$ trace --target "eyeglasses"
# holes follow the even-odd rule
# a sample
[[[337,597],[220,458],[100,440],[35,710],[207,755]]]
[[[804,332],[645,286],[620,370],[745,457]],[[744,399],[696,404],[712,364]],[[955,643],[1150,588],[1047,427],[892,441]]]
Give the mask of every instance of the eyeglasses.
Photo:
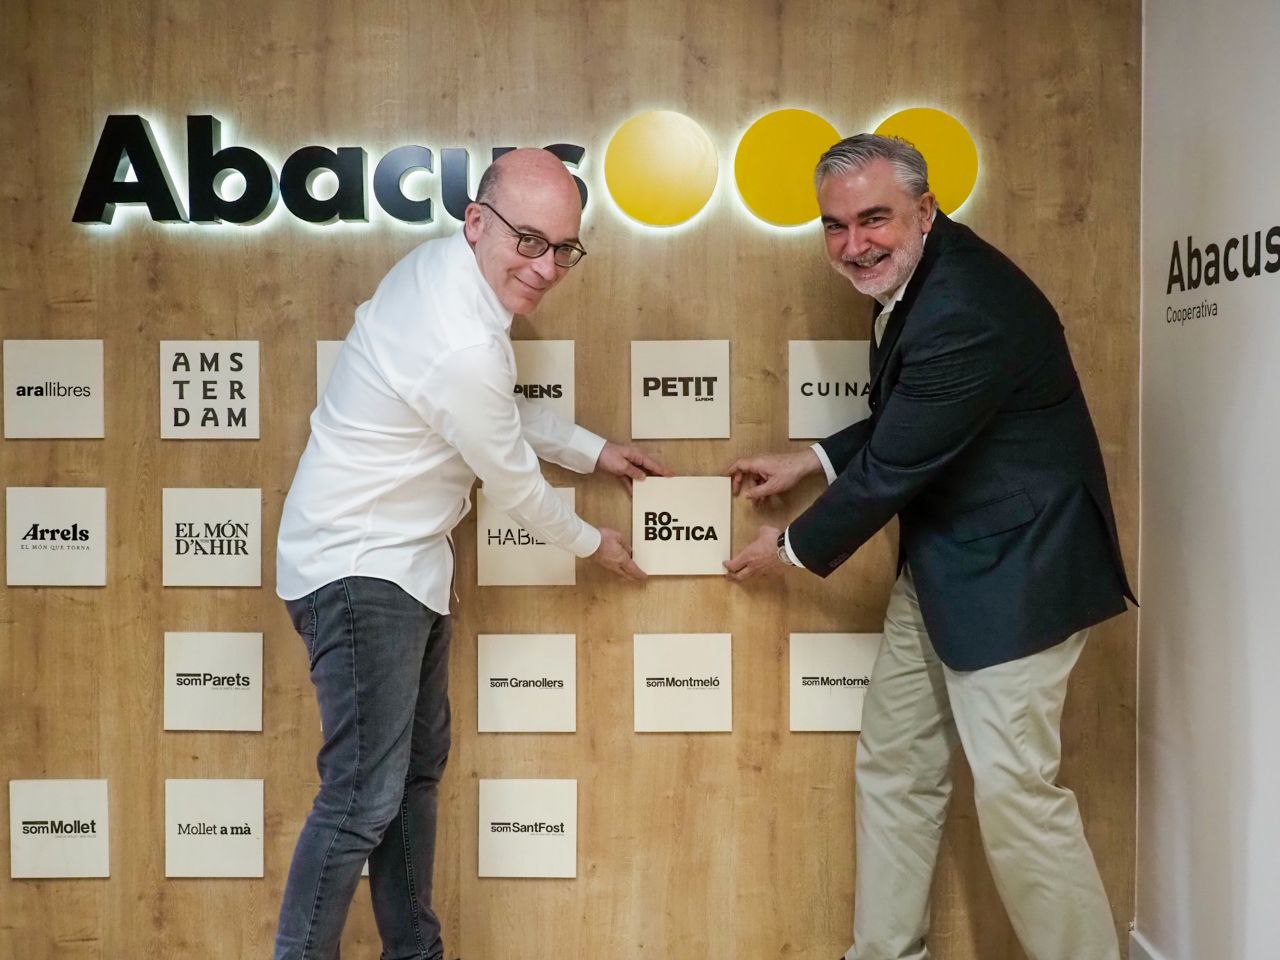
[[[553,261],[558,267],[569,268],[578,263],[587,253],[582,247],[572,243],[551,244],[549,240],[537,234],[526,233],[517,229],[487,202],[478,201],[478,205],[485,207],[497,217],[517,238],[516,250],[519,254],[532,260],[542,256],[549,249],[553,250]]]

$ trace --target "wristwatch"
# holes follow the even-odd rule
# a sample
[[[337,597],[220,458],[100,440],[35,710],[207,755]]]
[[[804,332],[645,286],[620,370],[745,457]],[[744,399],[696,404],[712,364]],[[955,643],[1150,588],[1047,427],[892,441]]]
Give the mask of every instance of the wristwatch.
[[[784,529],[779,535],[777,539],[777,558],[784,564],[790,566],[795,565],[786,547],[786,532]]]

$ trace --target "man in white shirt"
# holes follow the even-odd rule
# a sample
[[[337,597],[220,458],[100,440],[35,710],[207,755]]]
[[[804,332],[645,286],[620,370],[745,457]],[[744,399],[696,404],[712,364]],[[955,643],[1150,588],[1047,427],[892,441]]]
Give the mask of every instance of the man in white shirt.
[[[470,490],[478,477],[492,503],[536,535],[629,579],[644,579],[619,532],[592,527],[565,504],[540,473],[539,457],[584,474],[600,469],[627,482],[667,471],[638,448],[614,444],[515,397],[515,360],[508,332],[514,313],[529,314],[585,253],[579,240],[581,205],[576,185],[561,161],[545,150],[520,149],[501,156],[485,173],[459,234],[423,243],[392,268],[369,301],[362,304],[311,422],[312,431],[284,507],[278,541],[277,587],[306,646],[323,721],[324,743],[317,761],[322,784],[297,845],[284,895],[274,957],[278,960],[336,959],[341,933],[366,858],[384,960],[440,960],[444,950],[431,898],[438,785],[448,758],[450,731],[447,672],[453,555],[449,534],[469,509]]]

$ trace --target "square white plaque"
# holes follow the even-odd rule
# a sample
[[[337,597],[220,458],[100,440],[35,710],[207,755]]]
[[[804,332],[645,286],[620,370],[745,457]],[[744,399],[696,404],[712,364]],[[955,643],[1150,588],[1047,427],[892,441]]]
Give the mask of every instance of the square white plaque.
[[[638,439],[669,438],[728,438],[730,434],[730,346],[728,340],[686,340],[682,341],[632,341],[632,437]]]
[[[575,343],[571,340],[521,340],[512,342],[517,370],[516,394],[530,403],[547,408],[569,422],[575,421]]]
[[[478,639],[478,732],[573,732],[576,728],[576,637],[572,634],[479,634]]]
[[[730,634],[635,634],[634,639],[634,728],[636,732],[727,732],[732,730],[732,639]]]
[[[104,372],[102,340],[5,340],[4,345],[4,436],[9,438],[104,438]]]
[[[790,638],[790,730],[795,731],[860,731],[863,706],[870,683],[873,666],[884,635],[877,633],[791,633]]]
[[[263,635],[258,633],[168,632],[165,636],[165,675],[164,730],[183,730],[261,731],[262,727],[262,663]]]
[[[162,439],[257,439],[259,435],[259,341],[161,341],[160,349],[161,435]]]
[[[11,832],[11,879],[109,877],[109,831],[108,782],[104,779],[53,779],[49,780],[12,780],[9,785]]]
[[[166,783],[166,877],[263,877],[263,781],[259,779],[168,779]]]
[[[793,439],[822,439],[870,415],[869,343],[865,340],[793,341],[789,345],[789,437]]]
[[[477,564],[478,586],[548,585],[574,585],[576,581],[576,559],[573,554],[555,545],[540,540],[507,515],[494,507],[482,490],[476,494],[477,512]],[[572,488],[555,488],[555,492],[573,509],[576,491]]]
[[[107,573],[106,489],[102,488],[47,488],[11,487],[6,490],[7,584],[11,586],[105,586]]]
[[[482,877],[576,878],[577,781],[570,779],[482,779],[479,783],[479,831],[478,874]]]
[[[633,556],[638,566],[650,575],[725,575],[724,563],[731,557],[731,528],[732,489],[729,477],[650,477],[633,484]]]
[[[261,585],[261,493],[260,489],[200,488],[164,488],[163,493],[163,586],[257,586]]]

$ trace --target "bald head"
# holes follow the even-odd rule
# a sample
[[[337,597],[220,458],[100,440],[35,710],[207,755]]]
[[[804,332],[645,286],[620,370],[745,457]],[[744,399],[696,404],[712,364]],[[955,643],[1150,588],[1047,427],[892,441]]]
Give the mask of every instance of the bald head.
[[[477,189],[476,200],[497,205],[502,202],[504,191],[523,191],[535,187],[550,187],[562,191],[570,190],[581,205],[576,183],[560,159],[546,149],[532,148],[520,148],[505,153],[491,163],[482,176]]]
[[[581,201],[576,182],[558,157],[544,149],[522,148],[505,153],[490,165],[477,188],[477,201],[467,207],[464,229],[483,275],[505,307],[513,313],[528,314],[534,310],[547,290],[561,279],[568,268],[556,266],[551,249],[538,258],[520,256],[517,249],[518,234],[536,234],[553,244],[578,243],[581,218]]]

